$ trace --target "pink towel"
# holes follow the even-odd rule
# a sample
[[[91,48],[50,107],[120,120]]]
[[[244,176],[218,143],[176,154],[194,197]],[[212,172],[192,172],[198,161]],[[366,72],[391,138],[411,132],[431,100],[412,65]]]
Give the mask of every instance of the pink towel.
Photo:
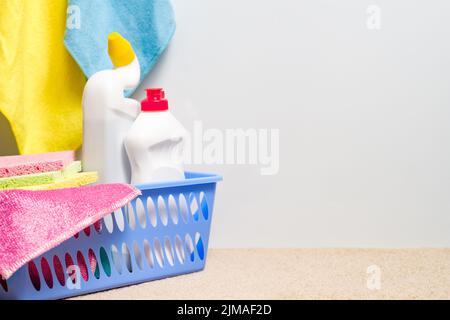
[[[62,243],[87,227],[93,224],[108,214],[124,206],[140,194],[139,190],[131,186],[123,184],[104,184],[99,185],[44,191],[10,190],[0,192],[0,274],[6,280],[23,265]]]

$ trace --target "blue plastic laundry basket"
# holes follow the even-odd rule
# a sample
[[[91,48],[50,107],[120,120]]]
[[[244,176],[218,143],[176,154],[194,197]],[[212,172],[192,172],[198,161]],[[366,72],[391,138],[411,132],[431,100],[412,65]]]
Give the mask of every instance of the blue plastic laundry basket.
[[[0,280],[0,299],[56,299],[79,295],[198,271],[204,269],[209,238],[216,186],[222,178],[216,175],[195,173],[186,173],[186,180],[173,183],[150,184],[137,186],[143,193],[129,205],[113,213],[87,229],[19,269],[8,281]]]

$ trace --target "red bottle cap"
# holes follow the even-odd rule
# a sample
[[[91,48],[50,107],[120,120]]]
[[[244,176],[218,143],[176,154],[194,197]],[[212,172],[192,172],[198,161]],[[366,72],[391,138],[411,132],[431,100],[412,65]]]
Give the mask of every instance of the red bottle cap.
[[[142,101],[141,104],[141,110],[147,112],[153,112],[164,111],[168,110],[168,102],[165,98],[165,93],[163,89],[161,88],[148,88],[150,89],[146,89],[147,97],[147,98]]]

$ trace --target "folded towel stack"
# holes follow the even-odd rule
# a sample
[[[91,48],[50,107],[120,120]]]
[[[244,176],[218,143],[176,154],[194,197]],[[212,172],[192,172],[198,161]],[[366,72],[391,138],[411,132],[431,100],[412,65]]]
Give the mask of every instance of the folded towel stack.
[[[80,161],[76,161],[74,151],[27,156],[0,157],[0,224],[0,286],[6,286],[5,281],[22,266],[80,232],[87,227],[96,223],[106,215],[126,205],[140,194],[140,190],[125,184],[103,184],[91,186],[85,186],[97,181],[97,172],[82,172],[82,166]]]
[[[98,177],[96,172],[82,172],[82,165],[80,161],[75,161],[75,155],[73,151],[66,151],[62,152],[56,152],[34,155],[0,157],[0,190],[13,189],[42,190],[48,190],[75,187],[95,183]]]

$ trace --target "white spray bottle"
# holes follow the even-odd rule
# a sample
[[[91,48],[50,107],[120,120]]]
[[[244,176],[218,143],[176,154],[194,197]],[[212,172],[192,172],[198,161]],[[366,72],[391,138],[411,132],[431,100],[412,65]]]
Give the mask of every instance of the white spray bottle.
[[[111,33],[108,38],[108,52],[115,68],[114,70],[104,70],[96,73],[89,78],[84,90],[82,103],[83,107],[83,137],[82,158],[84,171],[98,171],[100,183],[130,183],[130,164],[123,144],[125,136],[139,113],[139,101],[124,97],[124,91],[135,88],[139,83],[140,77],[140,66],[137,58],[129,42],[117,33]]]

